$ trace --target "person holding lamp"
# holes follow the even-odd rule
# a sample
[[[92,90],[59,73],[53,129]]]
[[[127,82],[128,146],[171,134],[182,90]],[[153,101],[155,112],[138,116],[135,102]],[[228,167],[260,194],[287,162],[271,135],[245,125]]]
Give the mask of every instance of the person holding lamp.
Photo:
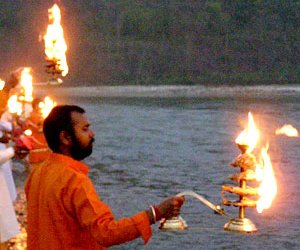
[[[116,220],[109,206],[100,199],[91,181],[87,176],[89,167],[80,161],[92,153],[95,133],[91,130],[89,121],[83,108],[73,105],[63,105],[54,107],[44,122],[43,129],[49,148],[53,151],[48,159],[32,171],[28,178],[25,188],[28,212],[27,217],[27,250],[37,249],[66,250],[103,250],[111,246],[121,244],[142,237],[146,245],[152,234],[151,225],[163,218],[167,219],[179,215],[184,200],[183,196],[169,198],[156,205],[127,218]]]

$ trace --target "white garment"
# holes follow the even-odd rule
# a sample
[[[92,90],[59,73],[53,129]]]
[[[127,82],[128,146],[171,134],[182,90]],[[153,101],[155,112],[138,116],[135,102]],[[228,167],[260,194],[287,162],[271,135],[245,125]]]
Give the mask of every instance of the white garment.
[[[17,193],[15,184],[12,173],[12,162],[9,157],[9,159],[4,162],[4,163],[0,165],[1,173],[4,179],[5,177],[6,185],[7,189],[8,189],[11,201],[11,202],[15,201],[17,197]],[[5,144],[0,143],[0,152],[3,151],[10,149],[11,148],[6,148]]]
[[[3,162],[7,162],[7,160],[14,156],[14,152],[13,148],[8,148],[0,151],[0,242],[4,242],[15,236],[20,233],[18,226],[18,224],[15,212],[13,205],[7,185],[5,175],[3,169]]]
[[[4,163],[1,164],[2,172],[2,174],[5,178],[7,187],[9,191],[10,195],[12,201],[15,201],[17,194],[16,188],[12,173],[12,163],[10,159],[12,156],[11,157],[7,159]],[[3,131],[8,131],[8,132],[12,131],[12,124],[9,122],[0,120],[0,136],[2,136]],[[4,150],[8,149],[7,148],[6,144],[2,143],[0,143],[0,151]]]
[[[0,136],[2,136],[4,131],[10,132],[11,130],[12,132],[12,123],[5,120],[1,120],[3,119],[1,117],[0,124]]]

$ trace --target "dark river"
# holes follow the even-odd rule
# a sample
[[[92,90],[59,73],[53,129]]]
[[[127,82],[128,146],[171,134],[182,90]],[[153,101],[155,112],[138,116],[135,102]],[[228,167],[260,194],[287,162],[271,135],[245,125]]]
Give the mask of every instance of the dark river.
[[[300,130],[300,96],[273,98],[248,99],[220,98],[165,99],[153,98],[111,98],[76,99],[75,103],[85,108],[92,123],[92,127],[96,134],[95,148],[91,157],[86,162],[91,166],[90,175],[102,200],[109,204],[117,218],[129,216],[180,192],[190,190],[202,195],[215,204],[221,204],[221,188],[223,184],[232,184],[227,176],[238,171],[228,165],[240,153],[234,142],[238,134],[243,130],[247,120],[247,113],[251,111],[257,126],[260,130],[264,141],[269,141],[269,152],[278,183],[278,192],[271,208],[259,215],[254,208],[246,208],[246,217],[252,220],[259,230],[254,234],[243,234],[224,231],[223,226],[229,219],[218,215],[194,198],[187,196],[181,214],[189,226],[187,230],[176,232],[163,232],[158,229],[159,223],[152,226],[153,234],[148,245],[144,246],[141,239],[122,245],[110,249],[244,249],[300,249],[300,190],[298,186],[300,177],[300,139],[274,135],[277,128],[289,123]],[[225,211],[236,217],[239,209],[233,207],[224,207]],[[74,104],[74,99],[68,101]]]

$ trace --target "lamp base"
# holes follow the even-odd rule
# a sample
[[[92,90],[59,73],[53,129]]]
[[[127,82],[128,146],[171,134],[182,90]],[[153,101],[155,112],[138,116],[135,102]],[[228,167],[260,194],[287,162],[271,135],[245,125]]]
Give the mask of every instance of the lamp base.
[[[159,229],[168,231],[170,230],[175,231],[184,230],[188,227],[187,224],[184,219],[180,216],[176,217],[173,217],[167,220],[162,220],[160,224]]]
[[[224,225],[224,229],[230,231],[241,232],[250,233],[258,231],[255,225],[250,219],[244,218],[243,219],[239,218],[234,218],[236,219],[231,219],[229,222]]]

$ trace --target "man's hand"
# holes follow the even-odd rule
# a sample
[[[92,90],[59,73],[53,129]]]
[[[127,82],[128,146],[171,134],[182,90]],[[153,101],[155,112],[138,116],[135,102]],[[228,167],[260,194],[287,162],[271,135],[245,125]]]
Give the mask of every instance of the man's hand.
[[[147,212],[149,218],[151,223],[154,223],[164,218],[165,219],[170,219],[168,218],[179,216],[180,212],[180,209],[186,199],[182,196],[178,196],[180,197],[172,197],[168,199],[165,200],[159,204],[155,206],[152,206]]]
[[[15,153],[15,158],[19,159],[23,159],[28,155],[29,151],[29,149],[22,147],[18,147],[20,146],[15,145],[14,149]]]
[[[16,139],[15,144],[15,148],[14,146],[15,152],[15,157],[19,159],[22,159],[26,157],[31,149],[33,148],[33,144],[32,137],[23,135],[20,136],[20,137]]]

